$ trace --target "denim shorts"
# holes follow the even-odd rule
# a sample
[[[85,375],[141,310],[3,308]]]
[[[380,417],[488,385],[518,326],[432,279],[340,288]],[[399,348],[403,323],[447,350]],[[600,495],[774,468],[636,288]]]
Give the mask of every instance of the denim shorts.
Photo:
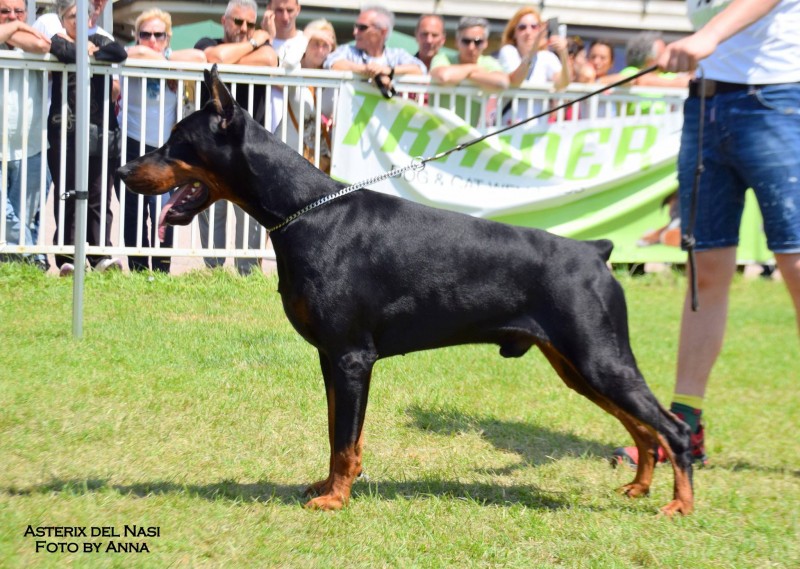
[[[800,82],[756,87],[731,93],[719,94],[706,100],[702,158],[704,169],[700,177],[695,230],[696,250],[705,250],[738,245],[740,224],[745,201],[745,190],[753,188],[762,214],[768,246],[774,253],[800,253]],[[678,161],[682,229],[685,234],[690,216],[690,206],[698,153],[698,127],[701,100],[691,96],[684,104],[684,124]]]

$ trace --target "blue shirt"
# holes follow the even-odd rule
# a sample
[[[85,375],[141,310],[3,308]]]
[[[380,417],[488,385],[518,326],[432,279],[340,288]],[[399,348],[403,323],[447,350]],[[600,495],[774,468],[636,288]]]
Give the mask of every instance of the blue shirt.
[[[428,71],[423,62],[401,48],[385,47],[383,55],[376,57],[371,57],[367,53],[351,44],[345,44],[340,46],[332,53],[327,57],[323,65],[323,69],[331,69],[332,64],[338,61],[347,61],[355,63],[364,63],[375,62],[392,67],[396,67],[400,65],[412,64],[418,66],[423,75]]]

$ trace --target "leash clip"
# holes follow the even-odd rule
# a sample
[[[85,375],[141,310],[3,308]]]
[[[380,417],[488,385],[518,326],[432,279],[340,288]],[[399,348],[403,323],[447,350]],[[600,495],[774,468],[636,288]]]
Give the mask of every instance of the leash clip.
[[[83,191],[71,190],[73,191],[65,191],[60,197],[61,201],[65,201],[73,197],[76,199],[88,200],[89,192],[85,190]]]

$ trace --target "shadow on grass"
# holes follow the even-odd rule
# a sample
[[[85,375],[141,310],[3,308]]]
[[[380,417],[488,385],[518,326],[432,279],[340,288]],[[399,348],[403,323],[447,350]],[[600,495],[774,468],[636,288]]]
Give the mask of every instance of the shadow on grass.
[[[528,466],[536,466],[548,463],[555,459],[570,457],[594,456],[606,459],[611,456],[613,449],[609,445],[524,422],[501,421],[493,418],[468,415],[454,409],[424,409],[415,405],[408,410],[408,414],[411,418],[415,427],[422,430],[444,435],[452,435],[465,432],[475,432],[498,449],[518,454],[524,462],[501,470],[491,470],[500,474]]]
[[[421,430],[449,436],[466,432],[476,432],[498,449],[518,454],[523,459],[523,463],[500,469],[486,469],[487,472],[503,474],[528,466],[538,466],[560,458],[593,456],[607,459],[612,455],[613,447],[596,441],[587,440],[574,435],[543,428],[530,423],[502,421],[493,418],[468,415],[454,409],[424,409],[418,406],[409,408],[408,413],[415,427]],[[711,460],[711,464],[703,469],[718,469],[732,472],[741,471],[754,471],[765,474],[786,474],[800,478],[800,470],[789,467],[772,467],[740,461]]]
[[[252,483],[241,483],[226,481],[204,485],[182,484],[171,482],[149,482],[127,485],[110,484],[104,479],[91,478],[87,479],[52,480],[46,483],[25,488],[4,488],[3,493],[9,496],[25,496],[51,494],[81,495],[105,492],[116,492],[123,496],[133,496],[139,498],[162,495],[183,495],[205,499],[210,501],[227,500],[237,503],[276,503],[301,506],[308,499],[304,494],[306,485],[284,485],[263,481]],[[366,481],[358,479],[353,487],[353,499],[373,497],[384,500],[439,498],[462,499],[482,504],[521,505],[534,509],[557,510],[565,509],[575,506],[569,500],[551,492],[542,492],[529,486],[499,486],[488,484],[470,483],[466,484],[450,481],[432,480],[398,482]]]

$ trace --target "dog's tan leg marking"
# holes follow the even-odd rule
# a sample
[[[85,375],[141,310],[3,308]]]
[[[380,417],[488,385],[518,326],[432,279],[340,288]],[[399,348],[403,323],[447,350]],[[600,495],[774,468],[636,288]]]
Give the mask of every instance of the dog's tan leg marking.
[[[348,503],[350,497],[352,484],[361,468],[361,453],[357,446],[333,454],[333,467],[329,482],[329,486],[326,492],[306,503],[305,507],[310,509],[333,510],[338,510]]]
[[[674,455],[671,448],[667,442],[663,437],[659,436],[659,442],[666,453],[672,465],[675,479],[673,500],[661,508],[661,513],[670,517],[677,513],[688,515],[693,511],[693,489],[687,472],[677,467]]]
[[[676,512],[687,514],[693,510],[693,493],[687,472],[676,467],[673,452],[665,439],[620,408],[615,403],[591,388],[571,362],[549,344],[543,344],[540,348],[564,382],[571,388],[583,395],[620,420],[635,440],[640,458],[636,475],[633,481],[618,490],[630,497],[638,497],[648,494],[656,462],[655,447],[657,442],[664,448],[673,466],[674,476],[674,499],[660,511],[666,515],[671,515]]]
[[[652,482],[656,459],[654,448],[657,440],[648,428],[625,413],[620,411],[621,415],[618,417],[630,434],[634,441],[638,450],[639,456],[635,478],[631,483],[621,486],[617,491],[631,498],[647,496]]]

